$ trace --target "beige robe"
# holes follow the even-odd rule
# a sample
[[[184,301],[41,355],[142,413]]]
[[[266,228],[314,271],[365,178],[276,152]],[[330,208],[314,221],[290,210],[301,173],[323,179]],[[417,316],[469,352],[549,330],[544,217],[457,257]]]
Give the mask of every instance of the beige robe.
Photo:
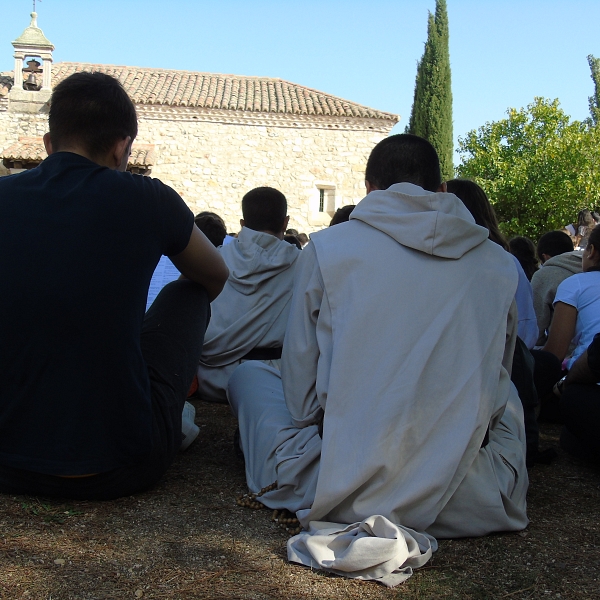
[[[487,230],[476,225],[462,203],[452,194],[433,194],[411,184],[396,184],[386,191],[371,192],[356,208],[349,222],[313,235],[297,264],[294,293],[282,359],[282,384],[277,373],[251,362],[237,370],[230,383],[229,399],[238,414],[249,486],[254,492],[277,479],[278,488],[260,497],[267,506],[294,510],[305,528],[311,529],[290,540],[287,553],[292,560],[338,572],[335,563],[318,551],[332,546],[329,539],[319,544],[321,521],[327,531],[341,531],[350,523],[358,531],[374,531],[365,521],[379,515],[400,529],[402,538],[416,540],[407,530],[445,537],[480,536],[494,531],[519,530],[527,525],[525,498],[528,483],[525,461],[525,440],[521,404],[509,376],[517,324],[513,301],[518,275],[511,256],[487,238]],[[381,570],[365,566],[346,572],[347,576],[382,579]],[[388,572],[393,586],[408,563]],[[436,547],[434,539],[429,546],[420,538],[419,547],[425,555]],[[489,444],[481,447],[489,427]],[[322,421],[322,439],[317,431]]]

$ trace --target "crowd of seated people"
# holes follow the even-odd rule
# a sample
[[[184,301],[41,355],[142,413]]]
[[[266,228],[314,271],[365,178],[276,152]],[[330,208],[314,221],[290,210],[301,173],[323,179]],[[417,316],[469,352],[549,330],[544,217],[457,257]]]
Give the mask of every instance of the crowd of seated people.
[[[316,568],[395,586],[430,558],[439,538],[477,536],[526,528],[527,467],[549,459],[538,447],[537,404],[566,425],[561,442],[568,451],[596,461],[600,453],[595,432],[600,371],[600,228],[582,224],[578,234],[579,255],[565,232],[548,232],[536,246],[525,237],[506,241],[484,189],[469,180],[442,181],[437,153],[427,140],[408,134],[389,136],[374,147],[365,166],[365,198],[336,210],[329,227],[308,237],[288,228],[287,199],[279,190],[267,186],[248,190],[241,199],[240,232],[230,236],[220,215],[205,211],[194,217],[177,193],[157,180],[123,172],[138,128],[135,108],[120,84],[107,74],[77,73],[61,82],[53,92],[45,144],[49,155],[39,168],[0,180],[0,275],[5,283],[0,311],[0,492],[107,501],[151,488],[198,433],[190,391],[203,400],[228,404],[239,422],[238,449],[243,454],[249,493],[267,507],[294,512],[299,531],[288,543],[288,559]],[[165,286],[145,311],[152,272],[165,255],[182,275]]]

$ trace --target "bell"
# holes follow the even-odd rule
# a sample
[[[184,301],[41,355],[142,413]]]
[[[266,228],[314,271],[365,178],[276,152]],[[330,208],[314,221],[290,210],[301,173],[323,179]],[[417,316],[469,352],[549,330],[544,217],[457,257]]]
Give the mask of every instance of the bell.
[[[30,73],[27,79],[24,83],[24,89],[30,91],[37,91],[39,88],[35,77],[33,73]]]

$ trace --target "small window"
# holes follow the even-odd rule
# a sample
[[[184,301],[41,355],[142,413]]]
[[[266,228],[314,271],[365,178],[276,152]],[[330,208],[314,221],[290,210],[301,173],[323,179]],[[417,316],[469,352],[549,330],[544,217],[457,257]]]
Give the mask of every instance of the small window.
[[[328,225],[336,209],[336,189],[334,184],[329,182],[315,182],[315,186],[310,193],[308,205],[308,213],[307,218],[310,225],[316,227],[322,227]]]
[[[331,214],[335,212],[335,188],[331,187],[319,187],[319,196],[318,213],[324,213]]]

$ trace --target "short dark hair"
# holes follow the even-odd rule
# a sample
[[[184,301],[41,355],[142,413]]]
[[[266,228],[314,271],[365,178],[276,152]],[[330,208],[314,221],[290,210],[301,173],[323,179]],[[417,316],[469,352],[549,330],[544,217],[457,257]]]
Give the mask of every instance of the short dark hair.
[[[437,191],[441,183],[441,177],[439,159],[436,151],[430,143],[421,137],[409,134],[401,134],[388,137],[378,143],[372,151],[367,162],[365,180],[377,188],[383,190],[388,189],[392,184],[404,182],[412,183],[432,192]]]
[[[544,261],[541,255],[546,254],[552,257],[574,250],[573,242],[570,236],[566,233],[559,230],[555,230],[546,233],[540,237],[537,246],[537,255],[540,262]]]
[[[222,218],[218,214],[208,211],[203,211],[196,215],[194,220],[196,225],[204,234],[215,247],[221,246],[227,234],[226,226]]]
[[[62,81],[53,89],[50,105],[49,118],[50,138],[54,149],[58,150],[75,142],[83,146],[92,158],[101,156],[108,152],[115,142],[130,136],[132,140],[136,137],[138,129],[135,106],[118,80],[108,75],[98,72],[77,72]]]
[[[500,230],[496,214],[484,190],[476,182],[466,179],[454,179],[447,182],[447,191],[456,195],[463,203],[475,220],[475,223],[488,229],[489,233],[489,239],[503,247],[505,250],[509,251],[509,246],[507,240]]]
[[[269,231],[275,233],[283,231],[284,223],[287,212],[287,202],[283,193],[271,187],[258,187],[245,194],[242,200],[242,212],[245,226],[252,230],[261,231]]]
[[[345,206],[338,208],[330,222],[329,227],[345,222],[349,221],[350,215],[353,211],[355,209],[355,205],[345,205]]]
[[[295,246],[300,250],[302,249],[302,245],[297,236],[292,234],[287,234],[285,235],[284,236],[283,241]]]

